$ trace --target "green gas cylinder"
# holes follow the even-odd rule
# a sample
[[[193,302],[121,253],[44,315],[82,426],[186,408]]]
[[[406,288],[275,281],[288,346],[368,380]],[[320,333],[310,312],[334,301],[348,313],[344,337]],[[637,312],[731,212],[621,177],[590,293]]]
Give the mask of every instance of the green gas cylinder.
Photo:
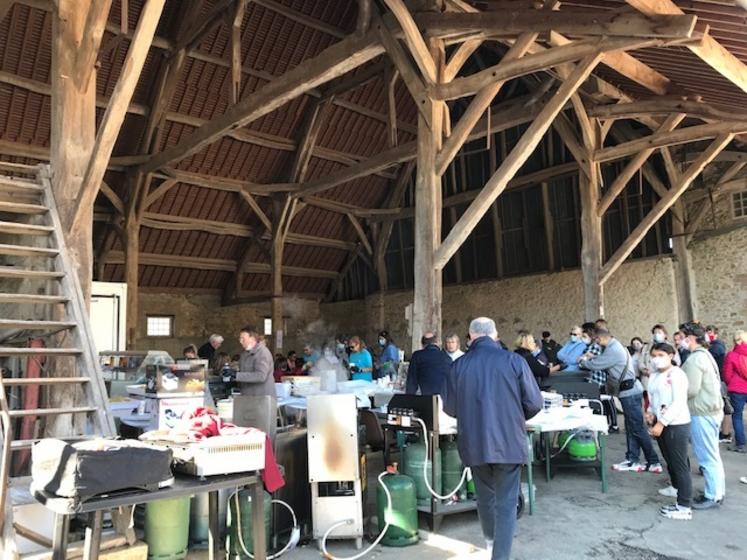
[[[456,441],[452,436],[443,441],[440,447],[442,455],[442,478],[443,494],[451,493],[460,483],[464,469],[458,450]],[[455,495],[461,500],[467,499],[467,491],[466,484],[463,484]]]
[[[226,544],[226,555],[231,560],[248,560],[249,557],[245,554],[240,542],[238,533],[240,529],[244,547],[253,554],[252,499],[250,490],[241,490],[229,497],[228,522],[228,534]],[[271,495],[265,492],[263,503],[265,531],[265,537],[268,549],[270,545],[272,518],[272,512]]]
[[[145,541],[148,545],[148,560],[179,560],[187,557],[189,532],[190,510],[190,496],[185,497],[154,501],[146,504],[144,521]]]
[[[380,543],[386,546],[399,547],[415,544],[418,540],[418,516],[415,484],[412,478],[395,472],[382,478],[382,482],[390,492],[392,505],[391,510],[387,511],[387,496],[380,483],[377,487],[377,511],[379,532],[383,530],[387,520],[391,523]]]
[[[440,449],[435,450],[434,456],[435,468],[435,481],[432,480],[433,474],[431,461],[427,460],[425,444],[420,440],[405,447],[403,455],[404,465],[403,473],[407,476],[411,477],[415,483],[417,501],[419,505],[430,505],[432,496],[426,485],[423,470],[423,464],[427,461],[427,471],[428,481],[435,492],[441,493],[442,489],[441,476],[441,453]]]

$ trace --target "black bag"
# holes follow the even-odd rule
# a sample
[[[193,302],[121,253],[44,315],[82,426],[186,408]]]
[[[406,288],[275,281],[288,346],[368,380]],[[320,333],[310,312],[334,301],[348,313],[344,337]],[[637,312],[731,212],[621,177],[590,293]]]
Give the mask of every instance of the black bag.
[[[171,471],[172,453],[170,449],[146,445],[134,440],[96,440],[71,444],[55,439],[45,439],[32,446],[32,492],[72,499],[79,503],[98,495],[126,489],[139,489],[154,490],[174,477]]]
[[[634,388],[636,380],[635,377],[635,373],[630,367],[630,356],[628,353],[625,369],[619,379],[615,379],[607,372],[606,390],[607,394],[613,396],[619,396],[620,392],[629,390]]]

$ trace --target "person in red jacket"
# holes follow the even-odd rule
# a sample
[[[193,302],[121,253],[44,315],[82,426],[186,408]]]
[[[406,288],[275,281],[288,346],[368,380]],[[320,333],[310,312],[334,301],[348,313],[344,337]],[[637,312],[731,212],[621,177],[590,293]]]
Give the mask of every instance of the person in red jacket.
[[[747,331],[737,331],[734,336],[734,348],[725,355],[723,373],[724,380],[727,385],[730,400],[734,409],[733,416],[733,429],[735,437],[735,446],[729,449],[741,453],[747,453],[747,449],[743,419],[743,410],[747,401]]]

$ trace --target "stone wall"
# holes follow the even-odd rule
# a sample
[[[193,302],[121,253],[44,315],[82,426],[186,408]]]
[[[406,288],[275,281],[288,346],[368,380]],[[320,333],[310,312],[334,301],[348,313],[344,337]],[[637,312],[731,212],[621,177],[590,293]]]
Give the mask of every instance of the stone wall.
[[[717,325],[727,346],[731,347],[731,339],[735,330],[747,330],[747,219],[733,219],[730,197],[723,197],[714,210],[715,224],[711,216],[704,223],[700,234],[696,235],[690,246],[692,264],[695,280],[694,289],[698,319],[704,323]]]
[[[583,322],[582,312],[583,304],[582,279],[580,270],[542,274],[485,282],[444,287],[443,300],[443,331],[456,333],[463,337],[472,318],[483,314],[495,319],[500,336],[510,345],[519,329],[527,329],[538,334],[543,330],[549,330],[557,340],[564,340],[573,324]],[[662,323],[673,330],[678,323],[673,265],[670,257],[627,262],[611,277],[605,289],[606,317],[614,334],[626,342],[634,335],[646,336],[654,323]],[[376,294],[362,301],[321,304],[321,315],[327,323],[336,324],[344,333],[364,335],[369,343],[375,342],[376,332],[382,328],[387,328],[397,341],[405,342],[409,340],[406,310],[412,302],[412,291],[399,291],[384,295]]]
[[[156,349],[168,351],[172,356],[181,356],[183,348],[189,344],[202,345],[212,333],[220,334],[226,338],[222,350],[232,355],[241,351],[237,340],[240,329],[246,325],[253,325],[262,330],[264,318],[270,316],[270,301],[261,303],[237,305],[221,307],[219,296],[205,295],[179,295],[164,293],[140,293],[140,306],[139,331],[146,334],[146,315],[174,315],[174,337],[167,338],[142,336],[137,341],[137,350],[145,350]],[[314,332],[319,327],[319,306],[317,301],[294,298],[287,298],[284,303],[284,314],[286,318],[286,331],[284,345],[284,350],[293,349],[300,353],[307,332]]]

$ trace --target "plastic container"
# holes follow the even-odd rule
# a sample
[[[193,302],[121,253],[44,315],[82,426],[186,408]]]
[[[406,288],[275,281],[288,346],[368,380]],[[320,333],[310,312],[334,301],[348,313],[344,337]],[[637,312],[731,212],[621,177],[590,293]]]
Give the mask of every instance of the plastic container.
[[[399,547],[411,545],[418,542],[418,515],[415,483],[411,477],[396,473],[388,475],[382,478],[383,485],[385,484],[391,495],[392,506],[391,510],[387,511],[387,497],[381,485],[377,485],[377,504],[378,530],[382,531],[387,520],[391,523],[380,543],[386,546]]]
[[[250,560],[244,552],[238,537],[239,524],[241,528],[241,533],[244,546],[249,552],[253,553],[253,539],[252,508],[251,492],[247,490],[240,490],[238,494],[239,507],[237,516],[237,501],[235,492],[230,495],[228,506],[228,533],[226,544],[227,558],[231,560]],[[269,549],[272,530],[272,497],[265,491],[263,503],[266,544]]]
[[[423,470],[423,465],[426,460],[425,445],[421,441],[405,446],[403,455],[404,463],[403,474],[412,478],[415,484],[416,490],[417,501],[419,505],[429,505],[432,496],[426,485]],[[441,475],[442,470],[441,463],[441,450],[437,449],[434,455],[435,467],[435,481],[433,481],[432,474],[431,461],[427,460],[427,474],[428,480],[433,490],[440,494],[442,490]]]
[[[148,560],[181,560],[187,556],[189,539],[190,505],[190,497],[186,497],[155,501],[146,504],[144,521],[145,541],[148,545]]]

